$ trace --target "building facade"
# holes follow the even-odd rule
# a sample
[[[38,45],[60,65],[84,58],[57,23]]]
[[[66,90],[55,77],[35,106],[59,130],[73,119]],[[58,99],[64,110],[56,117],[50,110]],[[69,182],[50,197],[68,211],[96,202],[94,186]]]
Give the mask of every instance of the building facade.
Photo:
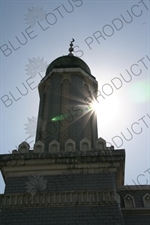
[[[96,79],[91,74],[90,68],[84,61],[73,55],[73,40],[70,45],[69,54],[58,58],[51,63],[47,68],[45,77],[40,81],[39,88],[40,102],[35,145],[31,151],[29,144],[25,142],[20,144],[18,150],[13,150],[11,154],[0,155],[0,166],[2,175],[6,185],[4,194],[0,194],[0,224],[25,225],[102,225],[108,224],[113,225],[150,225],[150,185],[143,186],[139,185],[124,186],[125,154],[125,149],[115,150],[113,146],[107,148],[105,139],[98,138],[97,131],[97,120],[95,111],[93,106],[96,101],[98,86]]]

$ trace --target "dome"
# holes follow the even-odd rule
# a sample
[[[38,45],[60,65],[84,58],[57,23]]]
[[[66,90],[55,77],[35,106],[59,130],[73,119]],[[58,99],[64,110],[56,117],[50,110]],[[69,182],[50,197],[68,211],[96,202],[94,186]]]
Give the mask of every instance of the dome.
[[[63,68],[76,68],[80,67],[82,69],[87,73],[91,75],[91,73],[90,69],[86,63],[78,57],[71,55],[67,55],[65,56],[59,57],[52,62],[48,67],[46,71],[46,74],[47,76],[52,69]]]

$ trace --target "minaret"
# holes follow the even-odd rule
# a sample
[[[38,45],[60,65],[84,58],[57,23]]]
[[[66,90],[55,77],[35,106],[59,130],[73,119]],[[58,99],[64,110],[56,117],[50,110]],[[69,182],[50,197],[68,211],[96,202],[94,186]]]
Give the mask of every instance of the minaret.
[[[49,152],[49,146],[52,141],[59,143],[59,151],[65,151],[65,143],[70,140],[74,143],[74,147],[70,145],[70,150],[80,150],[81,142],[83,139],[88,140],[89,146],[87,146],[85,142],[84,146],[85,150],[91,150],[95,148],[95,143],[98,138],[97,135],[97,120],[95,111],[92,109],[91,105],[92,101],[94,101],[97,90],[97,82],[94,76],[91,75],[91,72],[87,64],[81,59],[73,55],[73,45],[74,39],[71,40],[70,46],[68,55],[62,56],[56,59],[48,66],[45,77],[42,80],[39,85],[39,90],[40,100],[38,120],[37,130],[36,137],[36,142],[40,141],[44,143],[44,152]]]
[[[115,150],[113,146],[107,148],[105,139],[97,137],[97,120],[93,105],[94,101],[96,102],[97,86],[97,80],[92,76],[88,65],[81,59],[73,55],[73,39],[70,44],[69,54],[58,58],[51,63],[48,67],[45,76],[39,84],[40,101],[36,141],[32,150],[27,142],[23,142],[18,146],[18,150],[13,150],[11,154],[0,155],[0,169],[6,185],[4,193],[0,195],[0,225],[10,224],[15,225],[26,224],[30,225],[34,224],[51,225],[77,225],[86,224],[121,225],[138,224],[148,225],[150,218],[150,186],[146,185],[136,185],[124,186],[125,156],[125,149]]]

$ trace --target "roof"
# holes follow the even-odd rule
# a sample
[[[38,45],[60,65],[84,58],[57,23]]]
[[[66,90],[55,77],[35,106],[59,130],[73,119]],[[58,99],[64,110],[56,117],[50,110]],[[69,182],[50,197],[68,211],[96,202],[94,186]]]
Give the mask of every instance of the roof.
[[[80,58],[75,56],[71,54],[67,55],[59,57],[53,61],[51,62],[46,71],[46,75],[48,75],[52,69],[63,68],[79,68],[79,67],[85,71],[87,73],[91,75],[91,73],[90,69],[86,63],[81,59]]]

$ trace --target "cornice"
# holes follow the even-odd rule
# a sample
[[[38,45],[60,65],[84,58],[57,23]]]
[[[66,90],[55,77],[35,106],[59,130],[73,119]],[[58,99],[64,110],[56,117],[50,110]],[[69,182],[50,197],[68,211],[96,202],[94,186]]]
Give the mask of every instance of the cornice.
[[[49,207],[65,206],[69,205],[67,206],[87,205],[85,206],[92,205],[103,205],[101,206],[108,205],[115,205],[120,204],[120,198],[118,194],[112,191],[111,192],[93,191],[70,191],[68,192],[54,192],[37,194],[33,195],[19,194],[1,194],[0,197],[0,205],[1,209],[4,208],[14,207],[17,208],[22,207],[20,208],[35,207]]]
[[[97,84],[98,83],[95,78],[94,76],[90,75],[83,70],[79,67],[77,68],[68,68],[62,69],[64,68],[56,69],[52,69],[50,73],[42,79],[39,85],[39,87],[50,77],[55,73],[62,73],[60,74],[65,73],[79,73],[80,75],[89,79],[93,82]]]
[[[138,192],[141,191],[149,191],[150,193],[150,185],[139,185],[141,184],[137,185],[138,184],[134,185],[130,185],[120,186],[117,190],[117,192],[121,193],[125,192],[129,191],[127,192],[133,193],[131,192],[136,193],[137,190]]]
[[[124,168],[125,152],[122,150],[107,150],[103,151],[101,150],[99,151],[80,152],[62,153],[33,153],[33,151],[29,153],[13,154],[4,155],[0,155],[0,165],[4,181],[6,181],[7,177],[16,177],[27,176],[35,174],[48,175],[56,175],[64,173],[71,172],[75,174],[79,174],[83,173],[85,174],[90,173],[113,172],[117,172],[117,185],[123,185],[124,181]]]
[[[30,153],[9,154],[6,154],[0,155],[0,166],[6,165],[5,164],[5,162],[12,160],[18,160],[43,159],[49,159],[54,163],[67,163],[69,164],[75,162],[83,162],[81,163],[88,162],[94,163],[97,162],[104,162],[121,161],[119,160],[124,161],[125,159],[125,150],[123,149],[119,149],[121,150],[101,150],[93,151],[95,150],[83,152],[82,151],[68,152],[48,153],[33,153],[32,149],[28,152]]]
[[[142,214],[146,215],[150,215],[150,208],[146,208],[142,207],[144,208],[139,208],[135,207],[137,208],[121,208],[122,213],[123,215],[128,214],[134,215],[134,214],[138,215],[137,214],[139,215],[141,214],[144,215]]]

